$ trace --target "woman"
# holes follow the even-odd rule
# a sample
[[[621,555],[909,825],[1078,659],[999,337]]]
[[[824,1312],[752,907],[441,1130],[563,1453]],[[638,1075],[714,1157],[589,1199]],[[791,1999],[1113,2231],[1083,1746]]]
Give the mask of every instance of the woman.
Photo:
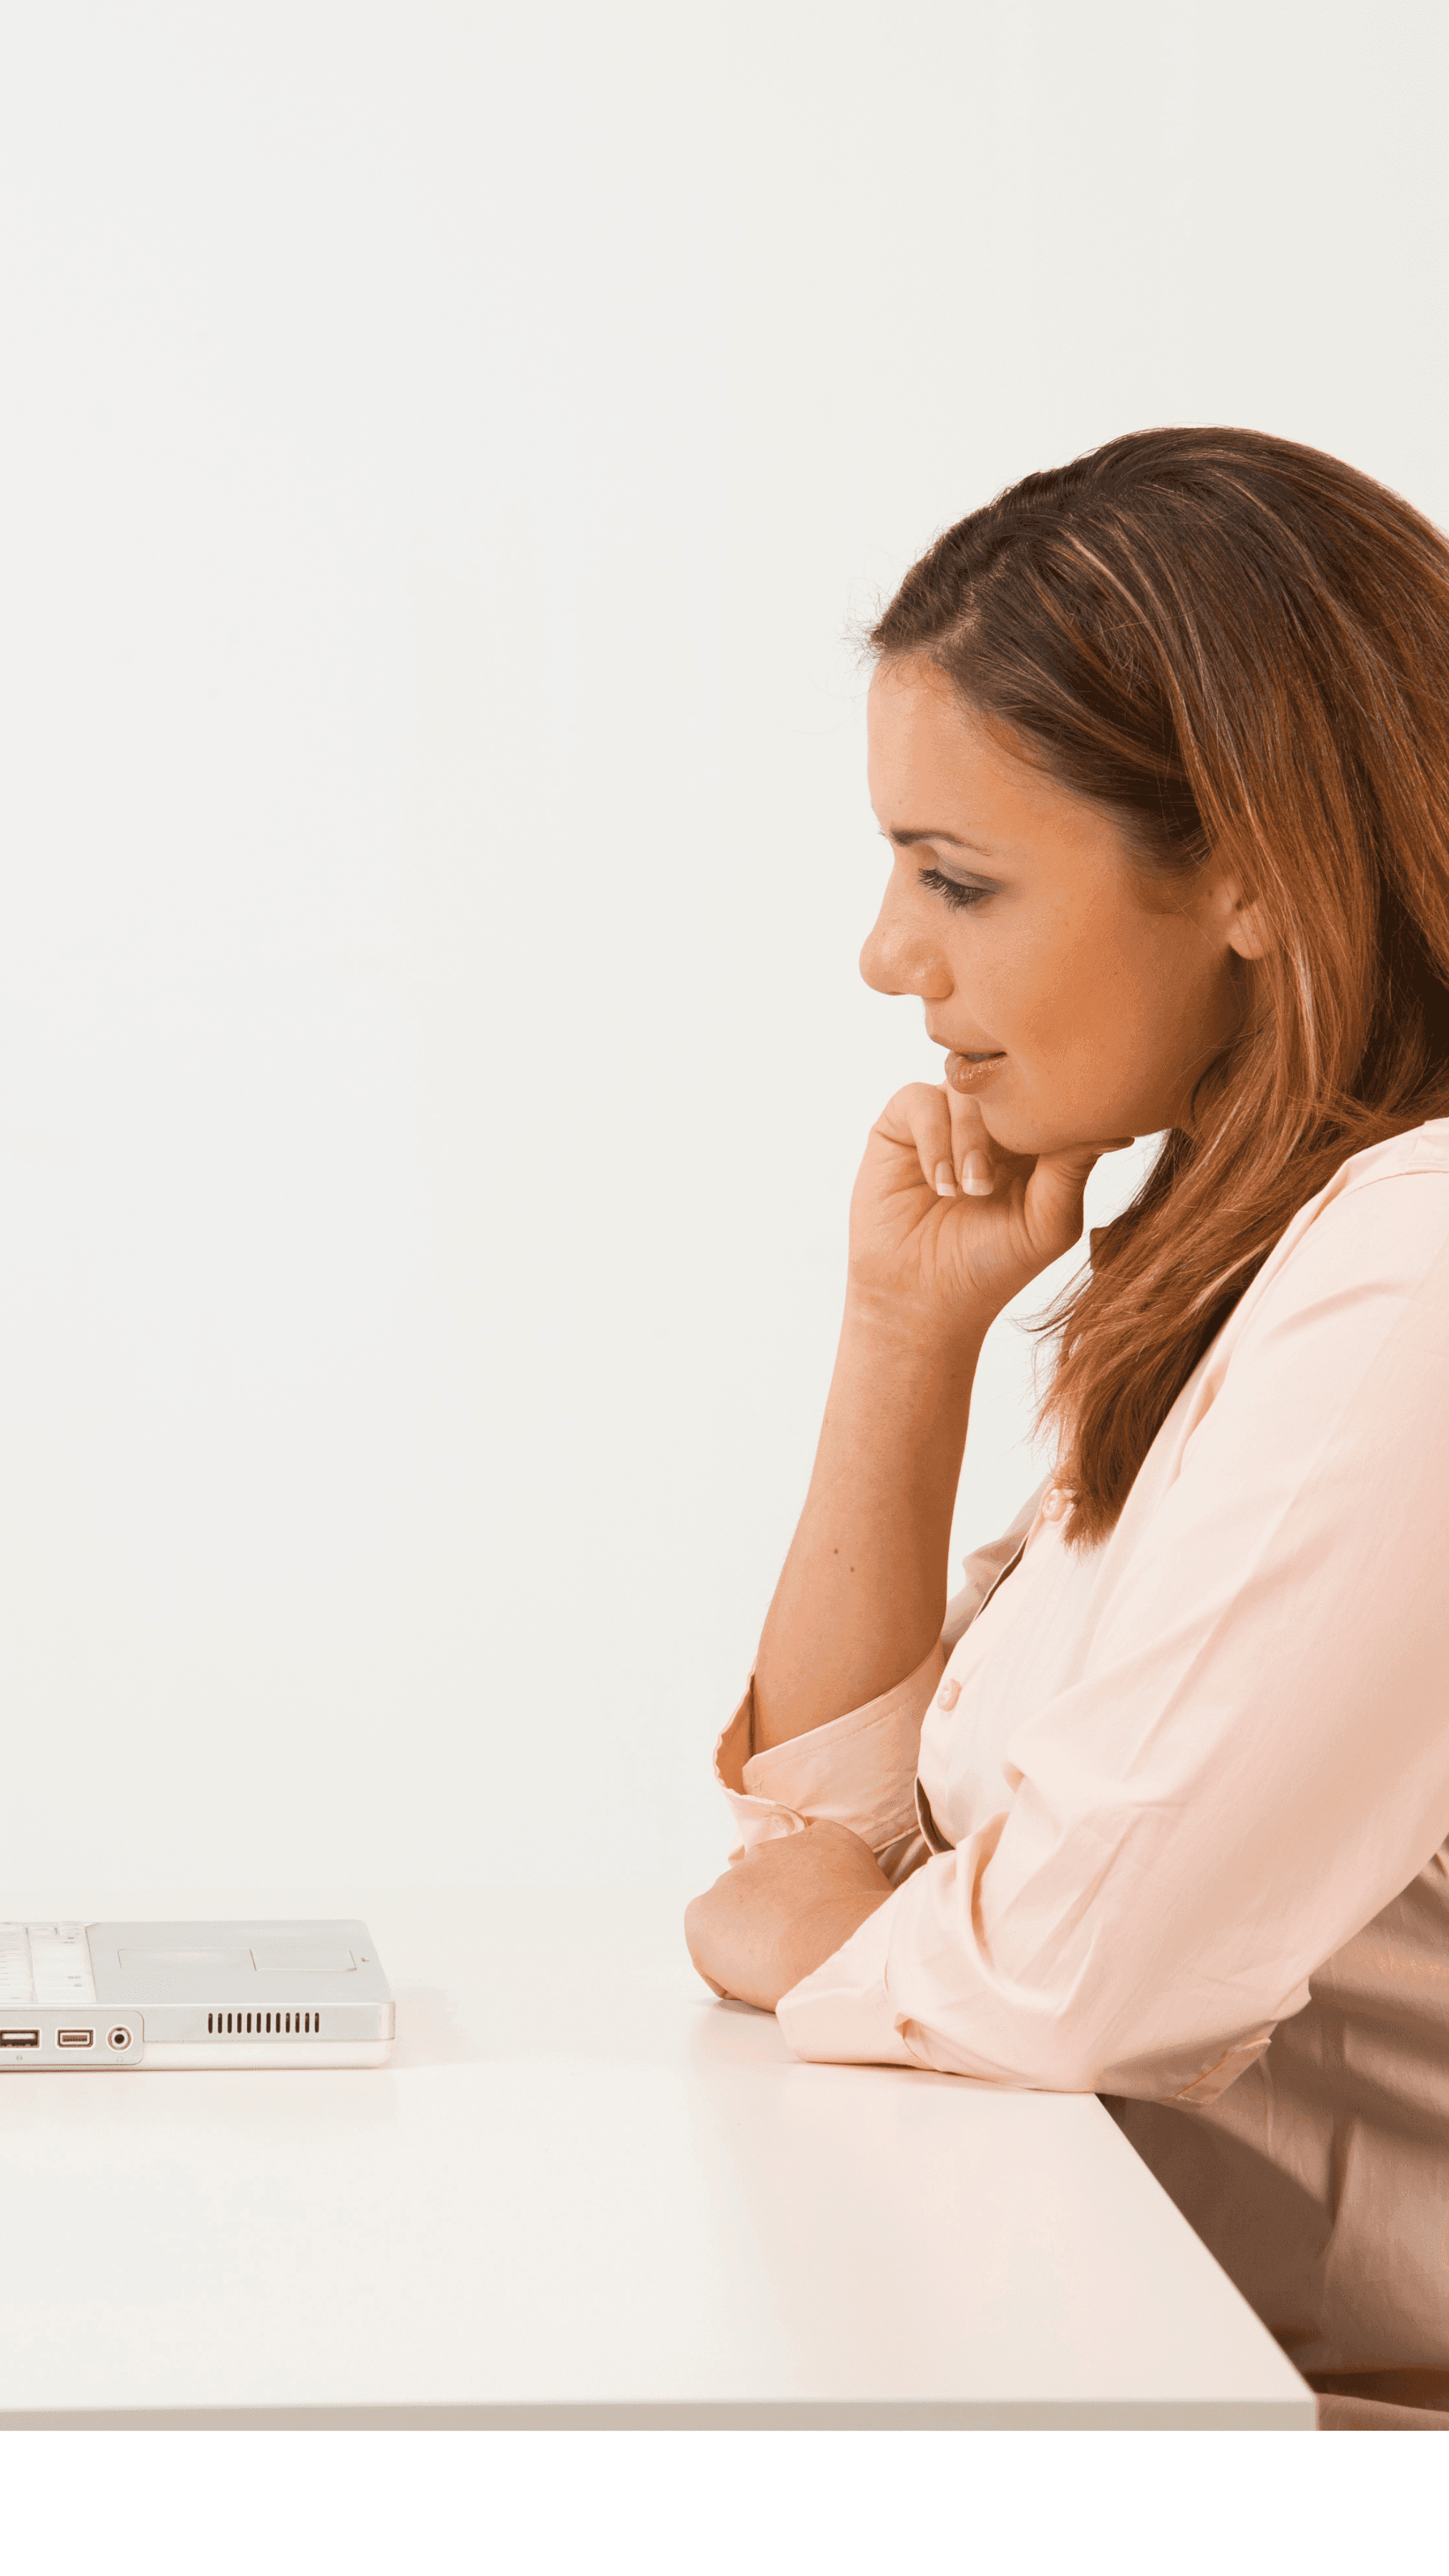
[[[730,1870],[687,1914],[690,1954],[714,1990],[772,2010],[801,2057],[918,2065],[1018,2087],[1095,2091],[1318,2392],[1321,2426],[1449,2430],[1449,1111],[1449,545],[1400,499],[1325,454],[1247,431],[1176,430],[1123,437],[1062,471],[1031,476],[948,532],[908,576],[873,633],[869,786],[895,864],[861,970],[878,991],[920,995],[947,1080],[898,1092],[872,1130],[853,1194],[844,1328],[809,1494],[718,1769],[742,1836]],[[1081,1235],[1084,1181],[1097,1157],[1145,1134],[1163,1138],[1149,1177],[1056,1317],[1055,1471],[947,1601],[947,1553],[977,1355],[993,1317]]]

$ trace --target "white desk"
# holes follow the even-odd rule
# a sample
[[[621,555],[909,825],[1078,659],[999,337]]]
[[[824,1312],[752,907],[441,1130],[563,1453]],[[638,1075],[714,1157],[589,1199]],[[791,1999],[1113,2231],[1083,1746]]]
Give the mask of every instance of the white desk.
[[[176,2426],[1312,2427],[1312,2396],[1093,2098],[1004,2093],[925,2073],[799,2065],[769,2017],[713,2002],[687,1963],[676,1896],[244,1891],[201,1897],[53,1889],[3,1897],[4,1916],[363,1915],[400,2000],[395,2063],[374,2073],[62,2073],[0,2077],[4,2298],[0,2305],[0,2424]]]

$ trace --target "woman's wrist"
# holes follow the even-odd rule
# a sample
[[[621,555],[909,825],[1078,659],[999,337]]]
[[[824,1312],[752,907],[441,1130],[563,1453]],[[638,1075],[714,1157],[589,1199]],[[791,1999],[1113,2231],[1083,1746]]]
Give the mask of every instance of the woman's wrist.
[[[947,1310],[937,1302],[919,1304],[897,1293],[886,1292],[848,1279],[841,1338],[857,1339],[865,1346],[877,1346],[884,1357],[950,1371],[963,1361],[973,1368],[996,1310]]]

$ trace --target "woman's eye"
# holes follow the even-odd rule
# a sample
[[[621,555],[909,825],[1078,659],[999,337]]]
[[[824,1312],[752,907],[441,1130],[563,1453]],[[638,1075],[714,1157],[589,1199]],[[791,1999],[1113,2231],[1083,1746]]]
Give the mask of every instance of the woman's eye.
[[[984,900],[989,890],[985,888],[966,885],[951,879],[935,868],[919,870],[920,884],[942,895],[953,909],[967,908]]]

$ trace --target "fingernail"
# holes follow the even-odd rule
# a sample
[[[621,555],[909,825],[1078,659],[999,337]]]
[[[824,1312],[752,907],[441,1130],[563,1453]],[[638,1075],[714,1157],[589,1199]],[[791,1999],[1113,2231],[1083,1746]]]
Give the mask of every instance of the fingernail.
[[[957,1194],[953,1173],[949,1161],[942,1160],[936,1167],[934,1178],[934,1186],[939,1195],[953,1196]]]
[[[991,1195],[994,1188],[994,1177],[986,1157],[978,1152],[967,1156],[963,1165],[962,1178],[963,1189],[970,1195]]]

